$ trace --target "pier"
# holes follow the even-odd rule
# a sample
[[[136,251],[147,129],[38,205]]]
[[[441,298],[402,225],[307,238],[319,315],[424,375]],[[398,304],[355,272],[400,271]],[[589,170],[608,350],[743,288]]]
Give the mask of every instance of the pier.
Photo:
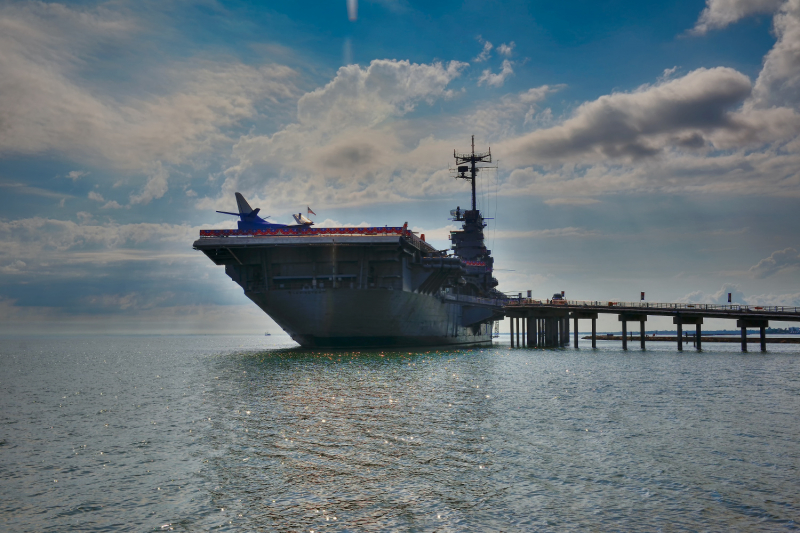
[[[591,346],[595,349],[597,340],[596,323],[599,314],[617,314],[622,332],[620,338],[623,350],[627,350],[629,341],[628,322],[639,323],[639,333],[636,338],[642,350],[646,349],[645,324],[649,316],[670,316],[677,328],[677,349],[682,352],[684,343],[688,339],[692,340],[697,351],[702,349],[702,325],[705,318],[736,320],[736,327],[741,330],[741,348],[743,352],[748,351],[748,342],[755,342],[747,336],[747,328],[758,328],[760,332],[759,340],[761,351],[766,351],[766,330],[770,320],[800,322],[800,307],[696,304],[632,302],[553,300],[543,301],[520,297],[508,299],[504,306],[504,315],[510,319],[511,347],[563,347],[569,343],[571,320],[574,332],[573,339],[574,347],[579,348],[579,320],[591,320]],[[684,337],[683,326],[694,326],[695,330],[691,337]]]

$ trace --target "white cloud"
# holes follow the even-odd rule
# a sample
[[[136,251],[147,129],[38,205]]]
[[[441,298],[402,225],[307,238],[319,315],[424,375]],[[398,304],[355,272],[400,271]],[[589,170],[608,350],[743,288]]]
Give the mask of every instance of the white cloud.
[[[747,304],[751,305],[772,306],[800,307],[800,292],[794,293],[771,293],[756,295],[746,298]]]
[[[771,149],[762,151],[735,152],[710,156],[706,154],[683,153],[672,151],[665,152],[663,157],[636,161],[629,164],[618,164],[612,161],[580,165],[569,162],[514,169],[499,185],[499,194],[503,196],[531,195],[558,198],[589,198],[612,193],[624,192],[643,194],[695,194],[777,196],[800,198],[800,154]]]
[[[710,30],[723,28],[748,16],[760,13],[774,13],[784,0],[706,0],[706,5],[691,33],[703,35]]]
[[[484,40],[479,36],[477,40],[483,44],[483,49],[480,54],[473,59],[473,61],[478,62],[483,62],[487,60],[490,56],[491,51],[493,47],[492,43]]]
[[[74,181],[76,181],[82,177],[89,175],[89,173],[85,171],[70,171],[67,175],[66,177]]]
[[[728,293],[731,293],[731,304],[747,304],[747,300],[743,292],[739,289],[739,285],[730,283],[725,283],[717,292],[709,294],[702,291],[695,291],[675,300],[676,303],[699,303],[723,305],[728,304]]]
[[[440,155],[454,149],[450,142],[443,146],[423,130],[423,126],[411,124],[402,119],[423,103],[431,104],[438,99],[451,98],[452,92],[446,87],[468,65],[459,62],[424,64],[415,64],[408,61],[374,60],[365,69],[355,64],[340,68],[335,78],[323,87],[302,96],[298,101],[296,121],[272,135],[251,134],[243,137],[233,146],[233,158],[238,163],[228,169],[220,197],[216,200],[204,199],[197,203],[199,207],[208,208],[228,201],[233,192],[239,190],[267,210],[293,210],[292,203],[311,202],[318,205],[353,204],[397,201],[413,190],[415,196],[427,194],[434,181],[443,172]]]
[[[149,172],[149,176],[145,186],[141,193],[130,195],[130,205],[141,204],[147,205],[151,200],[162,198],[168,189],[168,185],[167,181],[169,177],[169,172],[163,166],[159,160],[152,167]]]
[[[797,110],[800,106],[800,0],[787,0],[774,16],[773,30],[777,37],[777,41],[771,50],[766,54],[763,67],[756,81],[753,92],[752,106],[760,108],[769,108],[779,106],[785,106]]]
[[[86,214],[79,216],[80,222],[42,218],[38,217],[8,221],[0,221],[0,261],[4,258],[19,258],[29,264],[44,261],[50,263],[57,257],[59,262],[70,263],[79,252],[107,252],[129,248],[138,250],[141,245],[164,246],[164,251],[175,252],[172,248],[175,244],[184,244],[197,238],[199,229],[211,226],[193,227],[186,225],[143,223],[135,224],[96,223],[91,225],[91,215]]]
[[[444,241],[449,240],[450,232],[462,229],[454,224],[450,224],[443,227],[435,228],[426,228],[418,226],[413,226],[411,230],[419,235],[424,234],[426,241]]]
[[[370,227],[374,226],[366,222],[362,222],[358,224],[346,223],[342,223],[336,220],[328,218],[320,222],[315,222],[315,227],[328,228],[358,227]]]
[[[70,198],[71,195],[60,193],[37,187],[30,186],[23,183],[13,182],[0,182],[0,188],[8,189],[8,193],[15,193],[39,196],[51,198],[60,199],[62,206],[66,198]]]
[[[497,74],[492,73],[490,69],[484,70],[478,81],[478,85],[485,83],[488,85],[496,87],[501,87],[504,83],[506,79],[514,73],[512,66],[512,62],[508,60],[503,60],[501,71]]]
[[[119,209],[123,207],[123,206],[116,201],[112,200],[105,203],[102,207],[101,205],[101,209]]]
[[[498,52],[503,55],[507,56],[511,56],[512,53],[515,46],[515,44],[512,40],[510,43],[506,44],[504,43],[500,45],[497,49]]]
[[[800,307],[800,293],[774,293],[746,296],[738,284],[729,283],[725,283],[716,293],[706,293],[702,291],[695,291],[677,299],[676,303],[701,303],[719,305],[728,305],[728,293],[731,293],[731,304],[747,305],[754,306],[781,306]]]
[[[95,201],[100,202],[105,202],[105,200],[103,196],[95,191],[90,191],[88,194],[88,198]]]
[[[682,77],[654,85],[646,85],[631,93],[614,93],[580,105],[572,116],[557,126],[539,130],[505,143],[504,149],[512,155],[515,163],[542,164],[549,161],[596,162],[608,160],[637,161],[662,154],[669,149],[692,153],[714,149],[725,150],[756,146],[771,142],[792,139],[800,129],[800,116],[790,110],[756,110],[736,111],[751,93],[750,79],[731,68],[718,67],[711,69],[697,69]]]
[[[785,270],[793,270],[800,267],[800,253],[795,249],[790,247],[772,253],[769,257],[763,259],[749,269],[750,274],[756,278],[766,278]]]
[[[97,53],[117,49],[135,52],[136,38],[141,30],[138,19],[108,6],[95,8],[69,7],[57,3],[5,3],[0,9],[0,119],[0,154],[33,154],[51,151],[63,154],[73,160],[108,165],[121,169],[138,170],[157,159],[167,163],[181,163],[197,153],[213,149],[222,141],[230,142],[226,129],[256,115],[256,104],[291,97],[294,93],[292,69],[273,65],[257,68],[229,60],[217,62],[195,59],[158,65],[147,70],[147,79],[137,80],[148,88],[139,95],[131,94],[125,85],[110,90],[105,86],[92,86],[91,63],[85,59]]]
[[[737,284],[731,283],[725,283],[718,291],[712,294],[708,294],[702,291],[695,291],[677,299],[676,303],[690,303],[724,305],[728,305],[728,293],[731,293],[731,304],[747,305],[754,306],[777,306],[800,307],[800,292],[790,293],[777,293],[757,294],[750,296],[745,296]]]
[[[11,274],[17,273],[23,270],[27,266],[25,262],[17,259],[13,261],[9,264],[2,267],[0,267],[0,272]]]

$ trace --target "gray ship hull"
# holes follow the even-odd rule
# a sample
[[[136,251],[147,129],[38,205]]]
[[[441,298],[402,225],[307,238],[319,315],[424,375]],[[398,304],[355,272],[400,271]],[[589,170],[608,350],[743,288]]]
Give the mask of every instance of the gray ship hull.
[[[359,347],[489,345],[492,341],[491,322],[462,327],[464,306],[433,295],[386,289],[305,289],[244,293],[298,343],[305,347]]]

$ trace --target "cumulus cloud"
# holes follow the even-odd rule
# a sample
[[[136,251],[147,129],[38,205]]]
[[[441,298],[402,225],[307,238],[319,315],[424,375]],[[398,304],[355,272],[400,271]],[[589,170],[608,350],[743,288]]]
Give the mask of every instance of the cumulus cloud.
[[[500,45],[497,49],[498,53],[499,53],[506,56],[511,56],[512,53],[515,46],[515,44],[512,40],[510,43],[506,44],[504,43]]]
[[[682,77],[656,85],[642,87],[633,93],[615,93],[581,105],[569,119],[554,127],[536,131],[507,143],[506,148],[519,162],[532,161],[539,162],[574,158],[592,160],[615,158],[634,160],[659,154],[667,147],[672,146],[690,149],[702,148],[710,140],[710,134],[719,129],[741,130],[748,125],[734,115],[732,109],[740,105],[749,96],[751,89],[750,80],[744,75],[730,68],[719,67],[712,69],[698,69]]]
[[[723,28],[748,16],[760,13],[774,13],[784,0],[707,0],[706,5],[691,33],[700,35],[705,34],[710,30]]]
[[[796,292],[794,293],[769,293],[750,296],[746,300],[749,305],[774,306],[800,307],[800,292]]]
[[[150,79],[156,79],[156,86],[137,96],[121,86],[112,91],[92,85],[91,64],[84,59],[102,51],[134,48],[140,30],[137,19],[107,7],[87,8],[40,2],[5,3],[0,9],[0,126],[0,154],[30,154],[53,152],[64,154],[72,159],[133,170],[159,159],[167,163],[183,163],[189,157],[230,138],[225,130],[256,114],[256,104],[294,95],[292,69],[273,65],[256,68],[233,61],[218,62],[195,60],[156,66],[149,70],[147,80],[137,80],[146,85]],[[71,173],[68,177],[76,180],[80,175]]]
[[[773,23],[773,31],[777,38],[776,43],[765,57],[763,67],[756,81],[753,92],[752,106],[759,108],[767,108],[779,106],[789,107],[796,110],[800,107],[800,0],[787,0],[775,15]]]
[[[728,304],[728,293],[731,293],[731,304],[748,304],[746,297],[737,284],[725,283],[719,290],[714,293],[706,293],[702,291],[695,291],[688,294],[675,300],[678,303],[700,303],[722,305]]]
[[[105,200],[103,196],[95,191],[90,191],[88,194],[88,198],[95,201],[100,202],[105,202]]]
[[[134,224],[91,224],[91,215],[85,214],[80,216],[81,223],[65,220],[50,219],[38,217],[0,222],[0,257],[21,257],[29,263],[45,255],[52,260],[51,253],[72,252],[90,252],[116,250],[148,243],[153,244],[184,244],[196,238],[200,227],[193,227],[186,225],[144,223]],[[59,259],[69,262],[69,258],[65,256]]]
[[[66,177],[74,181],[76,181],[82,177],[87,176],[89,173],[85,171],[70,171],[67,175]]]
[[[424,64],[415,64],[408,61],[374,60],[365,69],[355,64],[340,68],[335,78],[323,87],[302,96],[297,104],[297,120],[272,135],[245,135],[233,146],[234,165],[226,170],[226,179],[220,199],[225,202],[235,190],[252,191],[249,195],[266,207],[285,208],[300,199],[319,204],[356,203],[401,200],[405,190],[415,190],[417,195],[426,193],[426,184],[435,172],[446,173],[441,167],[441,155],[453,149],[449,141],[444,147],[416,127],[411,129],[402,119],[421,105],[453,96],[447,85],[468,65],[459,62]],[[217,201],[200,200],[199,207],[211,207]],[[275,180],[281,180],[281,187],[274,187]]]
[[[499,185],[499,194],[506,196],[533,195],[547,197],[585,198],[619,192],[683,194],[706,194],[776,196],[800,198],[800,154],[772,149],[761,151],[736,152],[714,155],[668,152],[665,157],[638,160],[630,164],[619,164],[609,161],[578,165],[571,162],[515,168]]]
[[[23,270],[27,265],[24,261],[17,259],[6,265],[0,268],[0,272],[8,274],[14,274],[19,272]]]
[[[761,260],[755,265],[749,268],[749,272],[753,277],[763,279],[771,276],[785,270],[800,268],[800,255],[796,249],[790,247],[777,251],[773,252],[770,256]]]
[[[500,72],[496,74],[492,73],[490,69],[487,69],[483,71],[478,81],[478,85],[485,84],[496,87],[501,87],[504,83],[506,79],[514,73],[512,66],[514,64],[509,60],[504,60]]]
[[[483,44],[483,49],[480,54],[473,59],[473,61],[478,62],[484,62],[490,57],[491,51],[493,47],[492,43],[484,40],[479,36],[477,40]]]
[[[695,291],[677,299],[676,303],[699,303],[721,305],[728,305],[728,293],[731,293],[731,304],[747,305],[752,306],[783,306],[800,307],[800,293],[769,293],[757,295],[746,296],[738,284],[726,283],[715,293],[706,293],[702,291]]]
[[[485,142],[494,142],[516,137],[523,132],[525,128],[540,127],[544,124],[550,125],[549,122],[552,118],[549,108],[542,109],[543,102],[551,95],[563,89],[566,85],[544,85],[514,94],[507,94],[495,100],[476,107],[474,111],[443,122],[453,131],[468,131],[476,133],[476,139],[485,139]]]
[[[358,224],[346,223],[342,223],[338,221],[333,219],[328,218],[320,222],[315,223],[315,227],[330,228],[353,227],[372,227],[373,225],[367,222],[363,221]]]
[[[158,160],[152,167],[149,173],[148,179],[144,188],[139,194],[132,194],[130,197],[130,202],[132,205],[139,204],[147,204],[152,200],[162,198],[168,189],[168,185],[167,181],[169,177],[169,173]]]

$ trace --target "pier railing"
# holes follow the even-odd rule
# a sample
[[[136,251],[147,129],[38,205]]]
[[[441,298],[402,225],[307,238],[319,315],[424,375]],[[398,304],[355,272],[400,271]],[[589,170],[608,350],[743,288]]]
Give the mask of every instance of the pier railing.
[[[544,300],[529,298],[510,297],[507,301],[507,306],[548,306],[564,306],[572,308],[576,307],[625,310],[630,309],[643,310],[674,310],[697,311],[714,311],[780,313],[787,313],[800,314],[800,307],[784,306],[768,306],[733,304],[711,304],[677,303],[633,302],[609,301],[554,300]]]

